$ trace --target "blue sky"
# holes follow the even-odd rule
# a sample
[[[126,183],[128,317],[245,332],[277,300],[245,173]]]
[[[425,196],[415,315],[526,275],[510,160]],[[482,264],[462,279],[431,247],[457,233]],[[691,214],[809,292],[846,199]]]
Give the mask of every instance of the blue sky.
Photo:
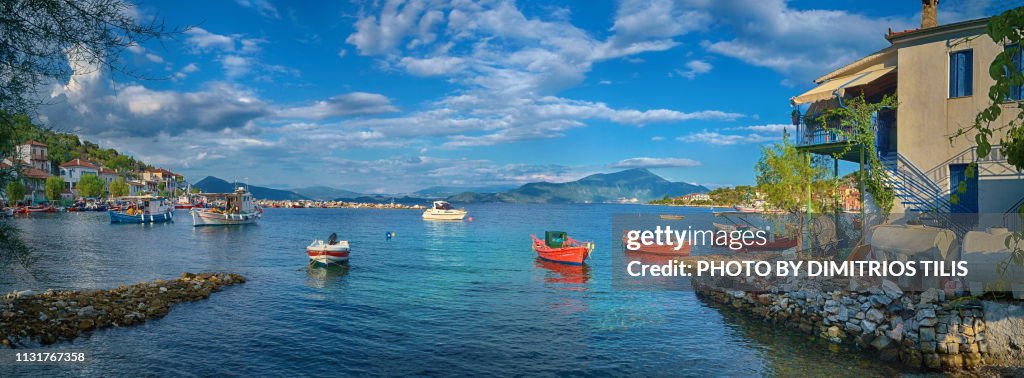
[[[669,179],[715,186],[752,183],[760,146],[778,141],[789,116],[788,99],[811,87],[813,78],[887,45],[885,31],[911,29],[919,23],[920,1],[710,1],[706,0],[582,1],[433,1],[299,2],[240,0],[208,2],[140,2],[132,15],[142,21],[158,17],[171,27],[192,27],[172,38],[135,45],[118,57],[139,75],[111,75],[90,67],[72,65],[77,75],[42,92],[55,103],[41,110],[40,120],[57,129],[75,131],[84,137],[186,175],[192,182],[209,175],[278,187],[322,185],[366,192],[399,193],[436,185],[475,186],[573,180],[592,173],[644,166]],[[938,21],[945,23],[993,15],[1015,1],[942,1]]]

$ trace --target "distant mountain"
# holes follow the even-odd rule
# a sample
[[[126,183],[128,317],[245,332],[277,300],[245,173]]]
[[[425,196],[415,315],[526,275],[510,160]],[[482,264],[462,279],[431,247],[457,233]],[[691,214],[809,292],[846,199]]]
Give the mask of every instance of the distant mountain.
[[[316,200],[328,200],[336,198],[352,198],[362,196],[362,194],[360,193],[347,190],[339,189],[323,186],[314,186],[312,187],[302,188],[291,190],[294,192],[305,197]]]
[[[446,186],[436,186],[423,189],[411,193],[412,196],[430,198],[446,198],[458,194],[467,192],[482,193],[495,193],[510,190],[516,187],[513,185],[490,185],[492,186],[470,187]]]
[[[454,195],[447,199],[451,202],[501,202],[524,203],[611,203],[636,199],[640,204],[667,196],[674,197],[692,193],[705,192],[709,191],[707,187],[680,182],[671,182],[643,168],[638,168],[607,174],[594,174],[573,182],[559,183],[540,182],[527,184],[515,189],[498,193],[485,193],[467,192]]]
[[[279,200],[301,200],[309,198],[291,191],[281,190],[249,185],[249,190],[256,199]],[[207,177],[192,185],[207,193],[226,193],[233,192],[235,187],[245,184],[239,183],[231,183],[222,179],[211,176]]]

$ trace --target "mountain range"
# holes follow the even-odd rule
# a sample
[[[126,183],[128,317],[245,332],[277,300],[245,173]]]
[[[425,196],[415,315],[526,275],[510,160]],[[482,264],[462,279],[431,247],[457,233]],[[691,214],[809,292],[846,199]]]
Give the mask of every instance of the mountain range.
[[[291,190],[282,190],[250,185],[249,189],[255,198],[271,200],[329,200],[368,203],[385,203],[392,202],[409,205],[418,204],[429,204],[431,199],[444,198],[451,202],[468,203],[491,202],[524,203],[611,203],[624,201],[645,203],[651,200],[708,191],[707,187],[681,182],[671,182],[643,168],[636,168],[613,173],[594,174],[572,182],[558,183],[542,182],[530,183],[514,188],[507,186],[492,186],[473,188],[442,186],[428,188],[406,195],[373,195],[322,186],[318,186]],[[206,193],[221,193],[233,191],[241,183],[232,183],[209,175],[193,185]]]
[[[516,189],[495,193],[485,193],[467,192],[448,197],[449,202],[471,203],[476,202],[546,203],[610,203],[635,200],[642,203],[667,196],[674,197],[693,193],[706,192],[710,189],[703,186],[681,182],[671,182],[643,168],[636,168],[613,173],[594,174],[573,182],[557,183],[542,182],[525,184]]]
[[[248,187],[250,192],[256,199],[281,200],[304,200],[309,198],[292,191],[282,190],[250,185]],[[243,183],[232,183],[216,177],[208,176],[192,186],[198,188],[203,192],[208,193],[228,193],[233,192],[236,187],[246,185]]]

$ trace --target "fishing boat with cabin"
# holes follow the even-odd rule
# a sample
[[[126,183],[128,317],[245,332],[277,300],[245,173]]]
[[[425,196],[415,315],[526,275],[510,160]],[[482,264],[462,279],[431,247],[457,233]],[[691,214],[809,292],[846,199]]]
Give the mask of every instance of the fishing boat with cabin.
[[[566,264],[577,265],[583,264],[595,247],[594,243],[589,241],[583,242],[575,240],[568,236],[566,232],[558,231],[546,231],[544,240],[539,239],[535,235],[531,235],[533,242],[533,248],[539,258],[549,261]]]
[[[197,195],[206,198],[206,203],[213,206],[201,208],[197,207],[190,209],[194,227],[205,226],[252,224],[262,217],[263,211],[261,207],[256,204],[250,192],[244,187],[239,187],[232,193],[206,193]]]
[[[173,205],[163,197],[155,196],[130,196],[118,198],[119,200],[126,203],[120,210],[109,210],[108,213],[111,223],[160,223],[173,221]]]

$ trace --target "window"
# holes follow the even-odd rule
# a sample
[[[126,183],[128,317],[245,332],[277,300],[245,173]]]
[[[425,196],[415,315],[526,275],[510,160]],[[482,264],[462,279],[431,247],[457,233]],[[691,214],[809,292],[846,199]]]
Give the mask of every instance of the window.
[[[964,97],[971,96],[973,91],[973,50],[964,50],[950,53],[949,94],[949,98]]]
[[[1022,67],[1022,51],[1019,44],[1014,44],[1012,45],[1008,45],[1004,48],[1011,54],[1011,59],[1017,70],[1024,73],[1024,67]],[[1024,86],[1011,86],[1008,100],[1024,100]]]

